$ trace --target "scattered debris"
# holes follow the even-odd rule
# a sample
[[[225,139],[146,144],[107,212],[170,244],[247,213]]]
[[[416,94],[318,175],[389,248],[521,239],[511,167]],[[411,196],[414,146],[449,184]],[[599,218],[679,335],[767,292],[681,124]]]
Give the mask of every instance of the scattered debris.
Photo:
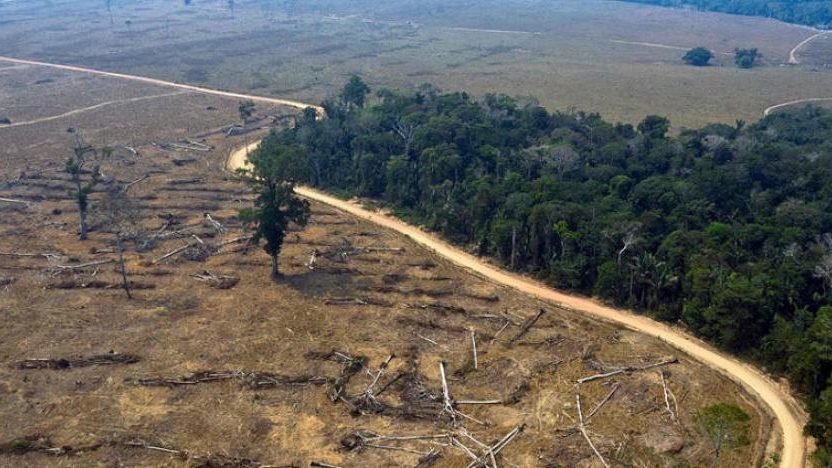
[[[381,301],[369,298],[336,297],[332,297],[334,298],[329,298],[324,301],[324,305],[365,305],[386,306],[390,306],[391,304]]]
[[[239,284],[240,278],[236,276],[226,275],[219,275],[206,270],[202,272],[192,275],[196,280],[203,282],[216,289],[230,289]]]
[[[294,377],[270,373],[221,370],[219,371],[200,371],[173,378],[148,378],[129,380],[134,384],[144,386],[157,386],[170,387],[208,383],[232,380],[237,380],[245,387],[251,389],[260,389],[299,385],[323,385],[331,381],[327,378],[316,376],[298,376]]]
[[[111,352],[106,354],[75,358],[41,359],[27,359],[15,362],[14,367],[21,370],[44,369],[51,369],[55,370],[104,365],[131,364],[139,362],[140,358],[136,355]]]
[[[4,443],[0,443],[0,455],[24,455],[28,453],[35,452],[56,456],[65,456],[76,455],[97,450],[104,445],[101,443],[96,443],[91,445],[75,447],[69,446],[57,446],[50,441],[47,437],[37,436],[28,436]]]

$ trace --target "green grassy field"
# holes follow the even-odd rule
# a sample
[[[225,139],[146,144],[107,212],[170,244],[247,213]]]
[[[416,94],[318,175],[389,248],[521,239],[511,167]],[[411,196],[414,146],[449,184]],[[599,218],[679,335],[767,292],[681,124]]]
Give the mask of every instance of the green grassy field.
[[[226,1],[178,2],[151,0],[140,2],[112,1],[108,11],[105,1],[52,1],[47,9],[38,2],[0,3],[0,54],[84,65],[218,87],[317,102],[338,89],[350,74],[359,73],[374,86],[408,87],[431,81],[446,90],[464,89],[476,94],[494,92],[537,97],[546,107],[560,109],[574,108],[601,112],[610,119],[636,122],[651,112],[670,116],[676,126],[695,126],[714,121],[755,120],[766,106],[786,101],[832,94],[823,43],[801,51],[807,65],[784,67],[790,48],[812,33],[804,28],[765,19],[677,10],[595,0],[448,2],[404,0],[381,5],[366,0],[298,2],[298,8],[288,11],[283,2],[264,0],[235,1],[233,10]],[[758,47],[764,55],[763,66],[750,71],[734,68],[730,54],[735,47]],[[701,45],[719,52],[712,67],[698,69],[681,64],[683,49]]]

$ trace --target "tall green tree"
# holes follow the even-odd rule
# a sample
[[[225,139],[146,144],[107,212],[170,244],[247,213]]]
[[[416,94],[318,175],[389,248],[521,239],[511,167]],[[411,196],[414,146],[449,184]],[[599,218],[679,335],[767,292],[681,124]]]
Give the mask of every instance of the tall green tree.
[[[353,75],[343,89],[341,96],[342,100],[348,107],[363,108],[368,94],[370,93],[370,89],[359,76]]]
[[[76,200],[79,212],[79,240],[86,240],[88,236],[89,227],[88,222],[89,195],[101,179],[100,167],[96,166],[92,169],[89,178],[85,180],[86,168],[87,164],[91,158],[95,158],[98,152],[93,146],[86,144],[81,136],[76,136],[75,142],[70,155],[65,164],[65,170],[70,176],[75,189],[70,193]]]
[[[293,146],[267,141],[249,156],[249,167],[238,170],[238,174],[252,187],[257,195],[254,201],[254,206],[240,210],[240,220],[249,228],[255,230],[251,242],[257,244],[264,240],[263,248],[272,260],[271,272],[273,277],[279,277],[279,257],[287,230],[292,223],[303,226],[307,224],[310,214],[309,202],[298,197],[294,191],[296,183],[305,178],[305,153],[299,146]]]
[[[240,116],[243,123],[248,123],[252,116],[255,110],[256,104],[251,100],[246,100],[239,103],[238,110]]]

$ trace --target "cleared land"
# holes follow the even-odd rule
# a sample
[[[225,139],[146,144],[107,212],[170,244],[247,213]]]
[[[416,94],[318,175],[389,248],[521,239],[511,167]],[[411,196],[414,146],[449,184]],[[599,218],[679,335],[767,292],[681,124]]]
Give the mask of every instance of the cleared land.
[[[737,385],[660,341],[544,303],[458,269],[404,237],[317,204],[309,227],[292,233],[282,258],[286,278],[276,283],[268,279],[268,259],[261,251],[230,244],[213,256],[196,247],[163,261],[155,260],[198,236],[210,245],[242,235],[234,214],[250,196],[221,172],[228,151],[245,143],[246,137],[225,138],[218,128],[236,121],[236,102],[209,96],[181,95],[166,108],[147,101],[125,103],[123,111],[134,116],[124,127],[108,131],[109,146],[133,145],[141,156],[124,153],[104,162],[104,172],[121,184],[152,175],[129,190],[143,208],[143,224],[148,232],[171,233],[138,250],[130,243],[128,265],[137,300],[124,300],[113,264],[83,265],[112,259],[112,235],[99,228],[85,244],[76,241],[74,207],[61,166],[68,149],[67,126],[82,130],[90,143],[100,144],[107,121],[124,117],[101,108],[56,121],[0,130],[4,140],[9,134],[23,151],[2,147],[1,159],[12,167],[30,166],[23,174],[3,170],[2,197],[28,200],[32,206],[1,205],[0,231],[8,251],[56,253],[48,257],[0,257],[0,275],[11,280],[0,291],[0,306],[6,323],[0,337],[0,443],[35,435],[30,444],[11,444],[0,457],[0,464],[22,466],[132,465],[171,466],[223,461],[302,465],[314,460],[351,466],[415,465],[419,454],[368,447],[356,430],[388,435],[437,434],[452,430],[442,409],[439,361],[447,362],[449,386],[456,400],[502,400],[502,405],[458,405],[461,412],[490,424],[487,428],[467,419],[463,424],[476,438],[491,443],[525,422],[525,429],[499,456],[521,466],[554,463],[573,466],[598,462],[576,430],[575,379],[628,366],[645,366],[677,355],[681,362],[582,384],[579,393],[588,410],[612,395],[591,421],[592,441],[609,460],[626,464],[707,464],[710,448],[693,429],[692,412],[717,400],[737,403],[752,415],[752,432],[757,443],[731,453],[722,461],[727,467],[761,459],[772,421]],[[365,393],[380,365],[390,353],[396,356],[379,382],[379,406],[358,404],[352,397]],[[152,145],[184,138],[212,147],[211,151],[174,151]],[[678,424],[668,412],[658,371],[662,370],[678,405]],[[334,350],[367,363],[339,387],[336,380],[349,368]],[[228,290],[196,280],[206,272],[238,279]],[[440,446],[443,467],[468,463],[462,451]],[[426,453],[433,443],[385,441],[371,445],[394,445]],[[323,253],[314,271],[305,265],[313,248]],[[21,369],[49,365],[31,358],[67,358],[49,368]],[[203,216],[207,211],[228,230],[221,234]],[[471,329],[477,334],[478,362],[473,366]],[[66,447],[56,455],[23,447]],[[347,402],[329,398],[340,387]],[[535,322],[530,321],[542,307],[546,312]],[[38,152],[24,150],[38,143]],[[93,207],[103,194],[95,192]]]
[[[339,88],[351,73],[360,73],[375,86],[407,87],[432,82],[447,90],[462,89],[479,94],[495,91],[515,95],[534,95],[550,108],[599,111],[613,119],[636,122],[649,113],[669,115],[677,126],[697,126],[714,121],[756,120],[770,104],[829,95],[830,74],[820,64],[826,60],[815,52],[825,38],[815,39],[799,52],[804,65],[786,67],[792,48],[815,33],[811,30],[766,19],[683,11],[599,0],[480,2],[390,2],[298,2],[296,10],[287,10],[278,3],[265,1],[236,1],[232,12],[225,1],[202,1],[186,6],[179,2],[113,3],[109,12],[101,1],[54,1],[50,18],[40,18],[28,4],[17,2],[0,6],[7,19],[0,31],[0,54],[94,67],[243,92],[317,102]],[[682,50],[701,45],[720,52],[713,67],[695,68],[681,64]],[[763,66],[753,70],[737,70],[730,55],[735,47],[758,47],[764,55]],[[661,44],[672,48],[659,48],[636,43]]]

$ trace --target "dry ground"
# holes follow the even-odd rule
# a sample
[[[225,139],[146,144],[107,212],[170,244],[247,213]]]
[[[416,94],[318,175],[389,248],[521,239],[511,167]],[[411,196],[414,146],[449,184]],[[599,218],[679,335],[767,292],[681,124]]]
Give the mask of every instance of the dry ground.
[[[460,418],[461,424],[479,439],[491,443],[523,423],[526,430],[500,454],[501,466],[598,466],[598,461],[575,430],[575,379],[616,368],[648,364],[676,354],[660,342],[541,303],[458,270],[406,239],[317,204],[308,227],[291,232],[281,259],[285,276],[276,282],[268,277],[268,257],[261,251],[231,244],[204,260],[196,250],[154,264],[161,255],[193,240],[192,232],[209,244],[243,235],[235,214],[250,195],[220,170],[229,149],[242,145],[247,137],[228,138],[211,130],[236,121],[236,103],[207,97],[184,96],[156,101],[132,102],[27,127],[0,129],[1,197],[31,200],[31,208],[0,203],[2,251],[58,253],[57,258],[0,256],[0,276],[13,281],[0,289],[0,466],[218,466],[244,466],[244,459],[275,465],[304,466],[315,460],[346,466],[416,466],[419,454],[381,449],[345,450],[345,437],[359,430],[388,435],[439,434],[454,429],[441,411],[440,361],[447,362],[450,390],[456,399],[500,399],[504,404],[458,408],[488,426]],[[619,389],[589,424],[592,439],[606,458],[622,466],[696,466],[708,463],[710,448],[696,430],[691,416],[699,407],[721,401],[737,404],[751,414],[754,440],[765,440],[772,421],[735,384],[680,355],[678,363],[662,367],[680,408],[678,424],[668,416],[658,370],[624,374],[582,385],[580,391],[586,413],[619,384]],[[152,176],[129,190],[142,209],[145,232],[182,231],[141,250],[135,243],[128,244],[128,267],[137,299],[128,302],[120,290],[108,288],[119,281],[113,263],[67,272],[58,268],[114,258],[111,235],[99,227],[86,242],[76,241],[76,211],[62,167],[70,142],[69,126],[83,132],[90,144],[136,147],[139,157],[121,150],[102,165],[104,173],[118,184]],[[100,102],[163,90],[130,91],[111,81],[91,82],[46,72],[61,87],[59,100],[33,92],[27,98],[32,105],[49,104],[55,113],[100,103],[90,97],[90,85],[106,91]],[[276,374],[277,386],[270,389],[242,379],[161,387],[144,385],[140,379],[175,379],[203,370]],[[52,369],[19,370],[19,361],[33,358],[76,359],[113,352],[136,356],[138,363]],[[378,387],[402,375],[377,398],[384,405],[353,407],[351,397],[364,392],[387,355],[395,355]],[[346,401],[330,399],[345,365],[320,357],[335,350],[365,362],[342,389]],[[358,252],[344,261],[322,258],[314,271],[305,265],[312,249],[335,254],[348,246],[403,250]],[[207,152],[164,151],[152,144],[183,138],[198,140],[214,148]],[[87,449],[70,454],[25,453],[21,437],[42,437],[36,444]],[[727,454],[722,466],[741,466],[763,457],[758,443]],[[205,270],[240,278],[232,289],[216,289],[192,278]],[[16,83],[43,79],[31,70],[21,68],[16,75],[0,74],[0,95],[10,95]],[[442,455],[436,466],[465,466],[468,458],[460,451],[436,444]],[[432,448],[429,442],[381,442],[424,452]],[[542,308],[548,311],[519,339],[522,325]],[[229,230],[221,236],[202,216],[208,212]],[[478,369],[473,369],[470,329],[477,333]],[[309,384],[284,385],[286,379],[303,377]],[[335,305],[342,298],[359,299],[363,304]],[[102,195],[96,191],[92,198],[93,208]],[[167,450],[134,447],[135,443]]]
[[[717,121],[733,124],[737,118],[754,122],[767,106],[796,99],[830,95],[829,55],[813,43],[800,53],[804,66],[784,67],[790,49],[813,33],[804,28],[764,19],[677,10],[601,0],[489,0],[448,2],[440,0],[378,2],[374,0],[339,1],[323,0],[296,2],[298,8],[291,14],[282,5],[293,3],[268,0],[236,0],[232,11],[225,0],[203,0],[190,3],[156,0],[132,2],[89,0],[54,0],[51,9],[28,2],[0,3],[0,16],[7,18],[0,28],[0,54],[79,65],[317,103],[341,87],[352,73],[362,74],[374,87],[413,87],[429,81],[447,90],[464,90],[477,95],[493,92],[536,97],[550,109],[599,111],[611,120],[638,122],[647,114],[668,115],[676,126],[694,127]],[[704,46],[729,55],[718,55],[712,67],[696,68],[682,64],[682,51],[612,41],[655,43],[683,49]],[[764,56],[760,68],[737,70],[730,55],[735,48],[758,47]]]

